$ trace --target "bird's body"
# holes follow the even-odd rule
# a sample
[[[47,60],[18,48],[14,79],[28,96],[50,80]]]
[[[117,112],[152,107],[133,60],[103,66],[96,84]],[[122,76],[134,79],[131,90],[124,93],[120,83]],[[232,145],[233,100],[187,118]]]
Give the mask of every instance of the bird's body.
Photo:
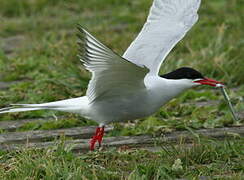
[[[186,90],[192,87],[204,84],[215,86],[220,82],[203,77],[201,73],[191,68],[180,68],[170,73],[160,76],[158,74],[161,65],[168,54],[175,44],[183,38],[187,32],[196,22],[198,18],[197,12],[200,5],[200,0],[154,0],[147,20],[141,31],[137,37],[131,44],[122,57],[120,56],[104,45],[80,26],[78,27],[79,31],[78,38],[79,36],[79,56],[86,69],[92,73],[92,78],[89,83],[86,96],[54,102],[41,104],[18,104],[11,107],[0,109],[0,113],[15,112],[46,109],[77,113],[84,117],[94,120],[100,125],[91,141],[91,149],[93,149],[97,140],[101,144],[103,134],[105,125],[112,122],[121,122],[131,120],[148,116],[156,112],[159,108],[170,100]]]
[[[169,80],[158,77],[147,77],[145,79],[146,89],[142,89],[138,91],[130,92],[124,94],[120,96],[120,95],[113,97],[104,99],[95,103],[90,105],[91,113],[90,118],[98,122],[103,124],[107,124],[111,122],[118,122],[137,119],[151,115],[157,111],[160,107],[179,94],[185,89],[190,88],[186,86],[184,87],[175,88],[174,80]],[[173,86],[175,89],[171,90]]]

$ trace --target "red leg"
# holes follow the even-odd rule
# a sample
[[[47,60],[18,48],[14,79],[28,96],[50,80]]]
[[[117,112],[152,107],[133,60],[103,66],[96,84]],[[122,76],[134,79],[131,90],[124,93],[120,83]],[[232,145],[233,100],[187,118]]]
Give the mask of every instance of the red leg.
[[[104,125],[101,129],[99,134],[98,135],[98,139],[99,147],[101,147],[101,145],[104,133]]]
[[[99,126],[96,130],[95,135],[91,138],[90,143],[90,150],[92,150],[92,152],[95,148],[95,144],[97,140],[97,134],[98,134],[100,130]]]
[[[90,150],[94,151],[93,150],[95,149],[95,145],[98,140],[99,146],[100,148],[102,140],[104,133],[104,126],[102,127],[98,127],[96,130],[95,134],[90,141]]]

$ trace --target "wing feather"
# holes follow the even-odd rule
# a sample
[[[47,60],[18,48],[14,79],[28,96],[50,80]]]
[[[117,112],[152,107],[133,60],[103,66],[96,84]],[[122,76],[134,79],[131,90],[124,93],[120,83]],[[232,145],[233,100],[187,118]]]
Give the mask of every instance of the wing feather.
[[[136,64],[142,64],[149,68],[151,73],[155,75],[158,74],[161,65],[165,58],[171,50],[185,35],[198,20],[198,16],[197,12],[199,8],[201,0],[154,0],[153,4],[150,10],[148,18],[141,31],[135,40],[131,44],[124,54],[123,57],[127,59]]]
[[[150,71],[144,67],[140,67],[133,63],[123,58],[115,53],[110,49],[94,38],[94,37],[81,27],[79,25],[79,35],[78,33],[79,40],[79,55],[80,59],[88,71],[92,72],[92,78],[89,83],[87,91],[87,95],[91,103],[106,98],[108,99],[115,96],[122,96],[127,94],[125,93],[135,92],[135,93],[139,90],[146,88],[144,82],[144,76]]]

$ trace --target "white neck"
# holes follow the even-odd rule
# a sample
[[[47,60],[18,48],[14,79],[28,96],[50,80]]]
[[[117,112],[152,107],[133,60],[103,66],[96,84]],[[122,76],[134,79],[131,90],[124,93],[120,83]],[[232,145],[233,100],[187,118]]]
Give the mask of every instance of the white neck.
[[[177,80],[167,79],[159,77],[154,76],[150,76],[146,78],[145,79],[145,83],[148,88],[150,91],[154,100],[154,101],[158,101],[159,105],[163,105],[164,104],[173,98],[177,96],[186,90],[196,85],[191,81],[193,80],[185,79]]]

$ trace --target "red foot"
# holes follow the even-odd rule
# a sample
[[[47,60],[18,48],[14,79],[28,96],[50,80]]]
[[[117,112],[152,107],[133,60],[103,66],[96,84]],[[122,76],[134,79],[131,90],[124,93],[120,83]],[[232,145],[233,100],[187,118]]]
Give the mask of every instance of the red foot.
[[[95,149],[95,145],[98,140],[99,146],[100,148],[101,146],[102,140],[104,133],[104,126],[102,127],[98,127],[96,130],[95,134],[90,141],[90,150],[94,151],[93,150]]]

